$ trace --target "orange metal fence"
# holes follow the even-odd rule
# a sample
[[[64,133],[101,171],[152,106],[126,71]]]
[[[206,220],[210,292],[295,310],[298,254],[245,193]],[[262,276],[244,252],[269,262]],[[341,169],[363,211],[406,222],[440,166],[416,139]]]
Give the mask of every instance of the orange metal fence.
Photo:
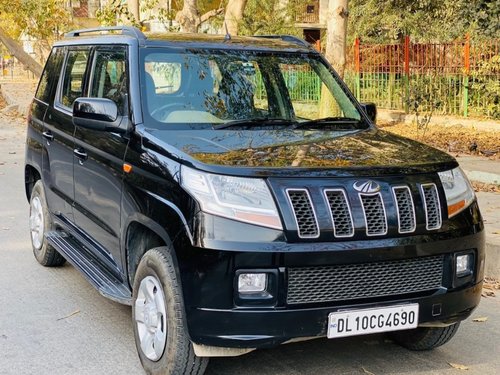
[[[429,110],[431,106],[436,112],[468,116],[470,114],[500,118],[500,40],[492,40],[485,42],[473,42],[467,35],[463,40],[447,43],[432,43],[428,44],[412,43],[410,37],[405,37],[401,43],[391,44],[362,44],[358,38],[348,53],[348,63],[346,79],[356,95],[362,101],[373,101],[383,108],[408,110],[410,100],[421,99],[421,110]]]

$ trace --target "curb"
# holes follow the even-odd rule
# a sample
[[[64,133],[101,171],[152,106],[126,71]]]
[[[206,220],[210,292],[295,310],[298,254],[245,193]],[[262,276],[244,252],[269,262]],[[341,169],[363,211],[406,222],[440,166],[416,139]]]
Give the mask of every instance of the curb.
[[[18,105],[18,102],[9,94],[8,90],[5,89],[4,84],[0,84],[0,88],[1,94],[8,106],[13,105]]]
[[[500,245],[486,242],[485,247],[486,258],[485,265],[485,276],[491,278],[495,279],[500,280]]]
[[[25,117],[28,115],[31,104],[31,100],[27,102],[20,101],[15,98],[8,92],[9,90],[5,88],[5,83],[1,83],[0,86],[0,93],[3,98],[7,104],[7,107],[13,108],[17,105],[17,112],[23,116]],[[7,85],[9,84],[8,82]]]
[[[487,184],[500,185],[500,175],[495,173],[479,171],[469,170],[464,169],[464,171],[467,176],[470,180]]]

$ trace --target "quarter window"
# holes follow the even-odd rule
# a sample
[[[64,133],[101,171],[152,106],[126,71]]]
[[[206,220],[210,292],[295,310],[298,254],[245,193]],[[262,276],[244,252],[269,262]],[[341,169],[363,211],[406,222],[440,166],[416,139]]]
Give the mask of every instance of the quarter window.
[[[35,96],[35,98],[43,102],[48,103],[51,99],[51,94],[54,81],[57,85],[57,80],[60,74],[61,66],[63,59],[63,54],[60,48],[55,47],[49,56],[39,83]]]

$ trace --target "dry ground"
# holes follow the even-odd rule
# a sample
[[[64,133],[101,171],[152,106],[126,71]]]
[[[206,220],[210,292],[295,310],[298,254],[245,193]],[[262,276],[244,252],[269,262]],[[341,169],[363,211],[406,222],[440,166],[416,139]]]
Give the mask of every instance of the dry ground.
[[[380,125],[383,129],[405,137],[411,138],[445,151],[453,155],[463,154],[478,155],[490,158],[492,160],[500,160],[500,121],[496,130],[484,131],[472,127],[468,127],[461,125],[453,126],[445,125],[447,126],[433,124],[428,126],[426,131],[420,130],[419,132],[414,124],[401,123],[393,125]]]

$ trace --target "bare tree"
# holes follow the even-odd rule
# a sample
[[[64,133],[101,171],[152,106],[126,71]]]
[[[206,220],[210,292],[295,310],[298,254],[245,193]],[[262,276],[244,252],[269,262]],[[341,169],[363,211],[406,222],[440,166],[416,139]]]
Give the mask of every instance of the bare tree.
[[[239,24],[243,18],[243,14],[248,0],[229,0],[226,6],[225,17],[224,21],[227,26],[228,32],[232,35],[238,35],[238,28]]]
[[[26,68],[32,72],[35,76],[40,77],[42,73],[43,67],[39,63],[23,50],[22,46],[9,36],[4,29],[0,28],[0,42],[5,46],[12,56],[13,56],[23,64]]]
[[[343,78],[346,64],[346,47],[347,31],[348,9],[348,0],[330,0],[328,5],[327,28],[327,35],[325,57],[332,65],[340,76]]]

